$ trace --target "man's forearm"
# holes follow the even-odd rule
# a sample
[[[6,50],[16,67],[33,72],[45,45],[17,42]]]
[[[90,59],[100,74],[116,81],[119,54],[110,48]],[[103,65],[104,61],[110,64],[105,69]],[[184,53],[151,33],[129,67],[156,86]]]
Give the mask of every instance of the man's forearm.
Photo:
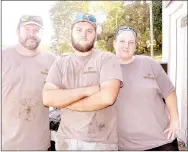
[[[86,98],[82,99],[79,101],[74,103],[67,107],[65,108],[70,109],[75,111],[84,112],[89,112],[103,109],[113,104],[115,101],[117,97],[117,94],[113,96],[113,97],[109,95],[109,97],[105,92],[104,94],[105,90],[102,90],[94,94],[93,95]]]
[[[169,111],[171,121],[172,120],[178,120],[179,119],[178,112],[177,103],[177,99],[176,92],[174,91],[165,99],[167,107]]]
[[[43,90],[43,102],[45,106],[61,108],[63,108],[69,105],[86,97],[87,97],[87,88],[79,88],[75,89],[67,89],[63,90],[65,89],[50,90],[46,89],[47,90]]]

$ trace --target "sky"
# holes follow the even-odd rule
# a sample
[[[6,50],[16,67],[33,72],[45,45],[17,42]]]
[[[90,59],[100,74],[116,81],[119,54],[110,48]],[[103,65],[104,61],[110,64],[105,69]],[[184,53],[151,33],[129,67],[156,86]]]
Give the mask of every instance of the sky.
[[[21,16],[25,14],[39,15],[40,16],[43,18],[44,26],[44,33],[43,38],[41,43],[48,45],[50,42],[51,36],[53,31],[52,26],[52,22],[49,15],[49,11],[55,2],[56,1],[2,1],[2,43],[5,45],[12,45],[17,43],[17,39],[16,30],[18,22]]]

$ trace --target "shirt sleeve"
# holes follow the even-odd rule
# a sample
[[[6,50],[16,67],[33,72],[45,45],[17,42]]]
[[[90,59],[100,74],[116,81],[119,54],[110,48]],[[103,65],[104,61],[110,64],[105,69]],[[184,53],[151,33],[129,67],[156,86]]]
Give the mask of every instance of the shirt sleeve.
[[[62,70],[60,64],[61,66],[60,62],[61,64],[61,59],[56,59],[50,68],[49,73],[48,71],[48,75],[46,79],[46,82],[52,83],[53,84],[60,88],[62,88]]]
[[[171,92],[175,90],[175,88],[171,81],[169,77],[166,73],[162,67],[159,62],[158,62],[153,59],[151,60],[153,60],[152,63],[152,67],[156,80],[160,90],[160,93],[165,100]]]
[[[102,63],[102,65],[100,73],[100,83],[102,83],[106,81],[113,80],[111,79],[116,79],[121,81],[121,88],[123,85],[123,80],[122,73],[120,65],[120,63],[117,56],[111,53],[112,54],[108,54],[101,60],[103,60]]]

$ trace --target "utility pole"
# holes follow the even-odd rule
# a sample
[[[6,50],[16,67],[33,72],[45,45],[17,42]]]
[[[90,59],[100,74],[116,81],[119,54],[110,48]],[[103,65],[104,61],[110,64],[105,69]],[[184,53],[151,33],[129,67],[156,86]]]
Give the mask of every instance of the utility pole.
[[[152,8],[152,1],[149,2],[150,14],[150,50],[151,56],[153,59],[154,54],[153,49],[153,21]]]

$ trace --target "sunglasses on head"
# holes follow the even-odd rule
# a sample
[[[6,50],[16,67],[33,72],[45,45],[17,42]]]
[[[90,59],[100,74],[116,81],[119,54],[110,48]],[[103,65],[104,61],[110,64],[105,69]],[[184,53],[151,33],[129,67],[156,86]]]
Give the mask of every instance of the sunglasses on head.
[[[34,21],[39,23],[42,24],[42,18],[38,16],[24,16],[22,17],[21,17],[20,21],[23,22]]]
[[[95,25],[96,23],[96,18],[92,15],[80,13],[81,14],[76,15],[74,19],[74,21],[88,20],[89,21],[94,23]]]
[[[137,37],[137,32],[132,28],[128,26],[124,26],[120,28],[119,28],[117,32],[116,31],[116,36],[117,36],[123,31],[132,31]]]

